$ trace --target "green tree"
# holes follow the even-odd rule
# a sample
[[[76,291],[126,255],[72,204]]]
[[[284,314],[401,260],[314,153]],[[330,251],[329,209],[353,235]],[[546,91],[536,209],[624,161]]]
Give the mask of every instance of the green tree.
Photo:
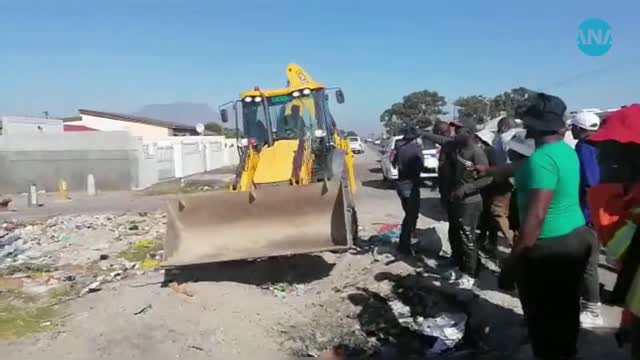
[[[445,98],[435,91],[425,90],[410,93],[403,97],[402,102],[395,103],[380,115],[380,120],[387,131],[391,135],[396,135],[401,127],[407,125],[412,125],[421,128],[426,128],[430,126],[442,115],[446,114],[444,108],[447,104]]]
[[[478,124],[481,124],[494,117],[495,110],[492,111],[491,101],[480,95],[473,95],[471,96],[461,97],[455,100],[454,104],[457,108],[458,117],[470,119],[474,121]]]
[[[236,138],[236,129],[230,129],[225,127],[221,124],[216,122],[210,122],[205,125],[205,130],[210,133],[215,135],[224,136],[228,138]],[[245,137],[241,130],[239,133],[239,137]]]
[[[535,93],[534,91],[524,87],[518,87],[497,95],[492,100],[492,114],[497,115],[501,112],[505,112],[507,116],[518,117],[520,112],[525,108],[528,103],[530,96]]]
[[[238,131],[237,135],[236,133],[236,129],[225,128],[224,127],[222,136],[223,135],[227,138],[236,138],[236,134],[239,138],[243,138],[244,136],[244,135],[242,131]]]
[[[224,130],[224,128],[222,124],[215,122],[210,122],[205,124],[205,130],[215,134],[218,135],[222,135]]]

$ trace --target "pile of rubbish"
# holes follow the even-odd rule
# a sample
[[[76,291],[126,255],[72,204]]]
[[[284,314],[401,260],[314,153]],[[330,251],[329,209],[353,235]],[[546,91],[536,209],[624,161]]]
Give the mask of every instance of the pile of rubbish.
[[[440,313],[437,317],[429,318],[425,318],[421,316],[412,317],[410,308],[397,299],[389,303],[389,304],[399,324],[411,330],[432,338],[435,340],[428,352],[440,354],[451,350],[461,341],[464,335],[467,320],[467,316],[462,313]]]
[[[27,223],[16,221],[10,221],[0,224],[0,278],[9,279],[13,282],[19,282],[24,291],[35,293],[43,292],[65,284],[72,284],[77,287],[83,287],[82,295],[100,290],[102,284],[117,281],[136,271],[143,271],[157,266],[162,256],[161,244],[165,229],[166,215],[162,212],[119,215],[108,214],[98,215],[79,215],[55,217],[41,222]]]
[[[117,216],[112,214],[98,215],[79,215],[55,217],[43,222],[29,224],[15,221],[5,223],[0,225],[0,268],[8,264],[24,262],[46,262],[58,264],[84,264],[97,259],[104,254],[114,254],[123,250],[138,241],[146,239],[158,240],[162,238],[166,221],[166,215],[161,212],[151,214],[145,213]]]
[[[412,237],[412,248],[416,251],[427,255],[438,256],[448,256],[451,252],[448,240],[448,222],[437,222],[423,229],[419,229]],[[370,238],[369,242],[374,247],[373,252],[374,256],[389,259],[394,255],[399,241],[401,230],[401,224],[389,223],[383,225],[377,229],[376,234]]]

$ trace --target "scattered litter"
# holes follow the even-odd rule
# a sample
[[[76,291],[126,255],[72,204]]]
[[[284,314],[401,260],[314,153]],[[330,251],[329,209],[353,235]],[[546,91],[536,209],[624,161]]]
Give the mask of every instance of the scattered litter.
[[[1,231],[0,234],[0,247],[2,247],[10,245],[17,241],[20,237],[18,234],[9,233],[5,231]]]
[[[287,283],[278,283],[274,284],[271,284],[265,287],[273,293],[276,297],[281,298],[285,298],[290,295],[299,296],[303,294],[305,290],[306,286],[299,284],[294,284],[294,285]]]
[[[200,351],[205,351],[205,349],[201,347],[194,345],[189,345],[188,348]]]
[[[177,282],[173,282],[169,284],[169,287],[177,293],[182,294],[189,297],[193,297],[194,293],[185,285],[187,284],[178,284]]]
[[[139,315],[145,313],[153,308],[151,304],[148,304],[133,314],[134,315]]]
[[[81,291],[80,296],[83,296],[89,293],[92,293],[97,292],[101,290],[101,283],[98,281],[92,283],[91,284]]]
[[[124,273],[120,270],[118,270],[111,272],[109,275],[109,280],[111,281],[122,278]]]
[[[103,261],[109,259],[109,255],[107,254],[102,254],[99,256],[99,260]]]
[[[143,269],[152,269],[157,267],[160,265],[160,261],[159,261],[155,259],[145,258],[141,263],[142,270]]]
[[[389,303],[389,307],[390,306],[394,314],[398,320],[409,318],[411,318],[411,310],[409,306],[407,306],[400,301],[398,300],[394,300],[390,302]]]
[[[420,229],[418,233],[419,234],[417,243],[415,246],[416,250],[431,256],[448,256],[451,252],[450,245],[448,239],[448,230],[449,226],[447,222],[437,222],[423,229]]]
[[[467,319],[467,315],[460,313],[443,313],[437,317],[426,319],[419,317],[415,319],[415,330],[425,335],[438,338],[432,347],[430,351],[434,353],[441,353],[447,351],[452,348],[463,338]]]
[[[399,242],[399,240],[401,229],[401,224],[386,224],[378,229],[378,241],[383,244],[394,244]]]

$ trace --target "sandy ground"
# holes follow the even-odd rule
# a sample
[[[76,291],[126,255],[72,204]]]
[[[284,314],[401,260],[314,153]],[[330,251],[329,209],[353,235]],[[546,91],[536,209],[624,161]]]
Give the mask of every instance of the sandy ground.
[[[177,275],[154,271],[107,285],[100,291],[69,302],[60,306],[65,318],[55,322],[50,331],[18,340],[0,343],[2,358],[7,360],[74,359],[285,359],[297,356],[312,356],[321,350],[343,343],[354,348],[371,346],[373,338],[390,330],[380,321],[389,320],[387,298],[401,299],[422,315],[430,315],[441,310],[466,312],[470,318],[467,328],[470,340],[456,358],[525,359],[530,357],[517,298],[496,290],[494,274],[487,270],[482,273],[476,292],[462,291],[445,286],[436,275],[439,271],[434,261],[419,263],[381,255],[362,242],[359,248],[340,254],[327,253],[287,257],[254,262],[236,262],[199,269],[186,285],[193,296],[180,294],[163,285]],[[382,185],[377,152],[372,148],[356,160],[358,180],[362,183],[356,197],[362,237],[366,239],[383,223],[400,223],[402,213],[395,192]],[[163,197],[139,199],[129,194],[103,194],[102,198],[58,204],[36,209],[22,209],[12,214],[26,219],[61,213],[150,211],[161,206]],[[606,308],[607,327],[597,331],[583,331],[580,346],[584,359],[626,359],[626,354],[616,348],[612,335],[619,317],[617,309]],[[435,194],[424,188],[419,228],[424,228],[443,218]],[[269,285],[286,282],[296,290],[280,296]],[[410,287],[422,289],[408,298],[404,295]],[[605,274],[606,286],[611,287],[611,275]]]

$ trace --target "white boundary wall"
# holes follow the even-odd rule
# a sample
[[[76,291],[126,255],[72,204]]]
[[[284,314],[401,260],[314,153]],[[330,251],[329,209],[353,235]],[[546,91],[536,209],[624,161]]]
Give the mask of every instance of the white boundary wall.
[[[237,165],[239,161],[236,139],[226,139],[222,136],[191,136],[189,137],[165,137],[152,139],[148,138],[141,139],[142,145],[139,151],[139,157],[138,189],[143,189],[156,183],[174,178],[179,178],[216,169],[223,167]]]

